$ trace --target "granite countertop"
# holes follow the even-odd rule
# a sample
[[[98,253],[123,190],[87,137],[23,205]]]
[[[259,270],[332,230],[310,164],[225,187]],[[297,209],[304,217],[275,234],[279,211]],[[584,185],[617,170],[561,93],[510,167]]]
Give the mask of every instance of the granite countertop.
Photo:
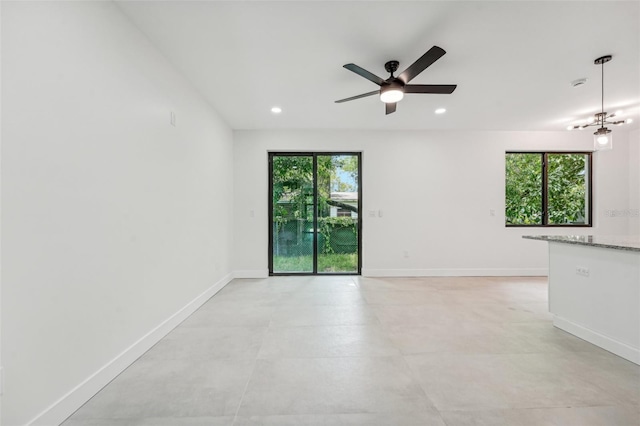
[[[619,250],[634,251],[640,252],[640,236],[605,236],[583,235],[554,235],[526,235],[522,237],[528,239],[562,243],[598,247],[615,249]]]

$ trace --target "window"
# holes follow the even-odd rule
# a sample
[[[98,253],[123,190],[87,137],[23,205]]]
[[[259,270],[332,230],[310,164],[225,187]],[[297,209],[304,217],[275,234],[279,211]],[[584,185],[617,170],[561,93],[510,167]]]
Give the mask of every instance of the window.
[[[506,175],[505,208],[505,222],[507,226],[591,226],[591,186],[592,155],[588,152],[507,152],[505,156]]]

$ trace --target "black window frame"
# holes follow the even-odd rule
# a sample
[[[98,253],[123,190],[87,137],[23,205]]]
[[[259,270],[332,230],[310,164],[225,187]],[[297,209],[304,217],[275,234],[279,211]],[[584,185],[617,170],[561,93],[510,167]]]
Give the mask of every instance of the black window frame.
[[[593,227],[593,151],[505,151],[505,161],[507,154],[540,154],[542,158],[542,185],[541,189],[542,195],[542,224],[508,224],[506,214],[505,217],[505,226],[515,228],[527,227],[525,228],[537,227],[548,228],[553,227],[576,228],[584,228]],[[548,155],[555,155],[558,154],[579,154],[587,156],[588,168],[588,206],[586,210],[588,217],[588,223],[580,224],[549,224],[548,197]],[[505,162],[505,175],[506,173],[506,160]],[[506,175],[505,177],[505,186],[506,184]]]

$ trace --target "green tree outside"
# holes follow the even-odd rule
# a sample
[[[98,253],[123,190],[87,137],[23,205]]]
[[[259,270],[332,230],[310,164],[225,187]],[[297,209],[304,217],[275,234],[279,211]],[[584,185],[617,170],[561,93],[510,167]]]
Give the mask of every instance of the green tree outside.
[[[505,205],[506,223],[513,225],[542,225],[542,155],[537,153],[517,154],[508,153],[506,156],[506,190]]]
[[[588,155],[582,154],[550,153],[546,155],[547,169],[547,199],[548,225],[571,224],[585,224],[587,220],[587,196]],[[544,210],[542,194],[543,189],[543,167],[545,154],[539,153],[507,153],[505,157],[506,170],[505,195],[505,216],[507,225],[544,225]]]
[[[586,220],[587,188],[586,176],[587,168],[587,156],[583,154],[548,154],[548,196],[549,224],[584,224]]]

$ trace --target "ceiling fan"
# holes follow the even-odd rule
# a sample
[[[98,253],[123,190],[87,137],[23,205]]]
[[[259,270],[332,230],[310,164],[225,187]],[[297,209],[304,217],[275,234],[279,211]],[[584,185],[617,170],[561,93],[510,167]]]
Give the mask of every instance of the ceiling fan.
[[[390,73],[390,77],[385,80],[362,68],[352,63],[346,64],[343,67],[355,73],[380,86],[379,90],[374,91],[351,97],[335,101],[337,104],[378,94],[380,95],[380,100],[385,103],[385,110],[387,115],[396,112],[397,102],[401,100],[405,94],[412,93],[435,94],[450,94],[456,89],[457,85],[439,85],[407,84],[414,78],[444,55],[447,52],[438,46],[434,46],[405,70],[396,77],[394,73],[398,70],[399,62],[395,60],[390,61],[385,64],[386,71]]]

